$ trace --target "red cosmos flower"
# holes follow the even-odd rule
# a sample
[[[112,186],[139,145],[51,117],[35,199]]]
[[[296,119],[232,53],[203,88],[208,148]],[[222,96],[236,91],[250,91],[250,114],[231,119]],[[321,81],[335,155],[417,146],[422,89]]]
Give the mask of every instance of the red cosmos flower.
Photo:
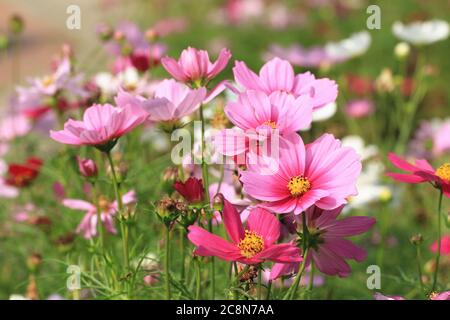
[[[28,159],[24,164],[18,164],[14,163],[9,165],[8,169],[8,173],[6,183],[12,186],[19,187],[24,187],[29,185],[38,175],[43,162],[41,159],[32,157]]]
[[[201,180],[194,177],[189,177],[184,183],[180,181],[175,182],[173,186],[175,190],[179,193],[190,203],[199,203],[203,201],[204,197],[204,193],[205,191]]]
[[[391,163],[398,168],[408,172],[406,173],[396,173],[390,172],[386,175],[397,181],[416,184],[417,183],[428,182],[437,188],[441,189],[445,196],[450,198],[450,163],[446,163],[435,169],[424,159],[417,159],[414,164],[410,163],[391,152],[388,156]]]
[[[347,83],[350,91],[353,93],[357,95],[364,96],[372,93],[373,91],[373,82],[370,78],[352,74],[347,74],[346,77]]]

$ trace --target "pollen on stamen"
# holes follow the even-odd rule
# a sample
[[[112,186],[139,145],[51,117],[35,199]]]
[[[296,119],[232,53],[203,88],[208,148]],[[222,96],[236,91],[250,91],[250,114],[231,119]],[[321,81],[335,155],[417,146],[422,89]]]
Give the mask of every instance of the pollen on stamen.
[[[446,182],[450,183],[450,163],[446,163],[437,168],[437,169],[434,174]]]
[[[245,230],[245,237],[239,242],[238,247],[240,249],[240,253],[245,257],[247,258],[251,258],[260,252],[264,249],[264,241],[262,237],[258,235],[253,231]]]
[[[305,177],[301,175],[291,178],[287,186],[289,191],[293,197],[297,197],[302,195],[304,194],[311,189],[311,184],[309,180]]]
[[[269,120],[267,121],[266,121],[262,124],[269,126],[273,129],[276,129],[277,127],[277,126],[276,122]]]

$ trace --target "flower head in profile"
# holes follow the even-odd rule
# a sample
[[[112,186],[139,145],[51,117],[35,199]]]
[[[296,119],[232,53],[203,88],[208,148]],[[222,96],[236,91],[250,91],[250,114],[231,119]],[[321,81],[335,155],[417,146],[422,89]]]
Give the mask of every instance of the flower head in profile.
[[[98,218],[97,207],[92,203],[83,200],[75,199],[64,199],[62,203],[64,206],[71,209],[85,211],[85,215],[77,228],[76,232],[82,234],[85,239],[90,239],[98,235],[97,228]],[[117,233],[114,222],[114,217],[118,210],[118,206],[117,201],[110,202],[104,198],[100,197],[99,204],[101,220],[104,227],[109,233],[113,234]],[[136,196],[134,191],[132,190],[122,196],[122,203],[125,205],[129,205],[136,202]]]
[[[206,89],[202,87],[198,89],[191,89],[187,86],[172,79],[167,79],[156,85],[154,97],[156,102],[144,108],[150,115],[150,120],[156,122],[175,122],[185,117],[190,115],[198,109],[206,96]]]
[[[194,177],[189,177],[184,183],[180,181],[176,181],[173,186],[175,190],[179,193],[190,203],[201,203],[204,198],[204,193],[205,191],[203,185],[202,180]]]
[[[252,90],[261,91],[269,95],[274,92],[285,92],[291,94],[296,98],[303,95],[309,96],[313,101],[313,108],[320,108],[327,104],[335,101],[338,92],[336,82],[326,78],[316,79],[314,75],[309,72],[296,75],[292,66],[289,62],[276,57],[264,64],[258,75],[248,68],[244,62],[240,61],[236,61],[233,70],[235,81],[247,90]]]
[[[233,205],[224,199],[223,215],[223,219],[226,231],[231,241],[230,242],[199,227],[193,225],[189,227],[188,239],[197,247],[194,254],[201,256],[214,256],[226,261],[236,261],[245,264],[253,265],[268,261],[280,262],[285,263],[301,261],[299,250],[295,245],[290,243],[276,244],[280,234],[280,223],[274,215],[264,209],[256,208],[251,211],[247,221],[246,229],[243,227],[239,213]]]
[[[100,105],[96,104],[87,109],[84,113],[82,121],[69,119],[64,125],[64,129],[59,131],[50,131],[50,137],[54,140],[61,143],[80,146],[83,145],[89,145],[94,146],[103,151],[109,151],[115,144],[118,138],[126,134],[147,120],[148,114],[142,108],[128,104],[122,107],[115,107],[109,104]]]
[[[79,170],[81,175],[88,178],[92,177],[96,177],[98,175],[98,171],[97,167],[95,163],[92,159],[84,159],[77,156],[77,161]]]
[[[416,184],[417,183],[429,182],[430,183],[437,188],[441,189],[445,196],[450,198],[450,163],[445,163],[436,169],[432,167],[428,161],[423,159],[417,159],[414,164],[410,163],[391,152],[388,156],[389,160],[394,166],[407,172],[408,173],[396,173],[390,172],[386,175],[397,181]]]
[[[314,205],[326,210],[334,209],[346,203],[348,198],[357,194],[356,182],[362,168],[360,158],[352,148],[342,146],[340,141],[330,134],[325,134],[312,143],[305,146],[301,138],[297,136],[296,143],[291,142],[287,148],[280,148],[279,153],[278,170],[268,174],[262,174],[258,164],[252,166],[247,170],[241,172],[241,180],[245,192],[253,198],[264,201],[261,205],[277,213],[288,213],[293,212],[297,215]]]
[[[417,21],[406,25],[401,22],[395,22],[392,27],[392,31],[396,37],[411,44],[416,45],[428,45],[440,41],[447,39],[449,35],[450,31],[450,27],[447,21],[441,20],[433,19],[435,20],[423,21]]]
[[[207,51],[188,47],[187,49],[183,50],[178,61],[172,58],[166,57],[161,59],[161,63],[163,66],[176,80],[187,83],[198,83],[204,85],[219,74],[226,66],[231,56],[230,50],[224,48],[220,51],[218,59],[213,63],[211,62]]]
[[[342,219],[337,219],[344,206],[331,210],[323,210],[314,206],[305,211],[307,225],[309,233],[308,240],[310,250],[307,259],[307,266],[312,262],[322,273],[333,276],[346,277],[350,274],[351,269],[346,260],[351,259],[360,262],[366,259],[367,254],[365,250],[356,245],[346,238],[364,233],[370,229],[376,222],[374,218],[362,216],[355,216]],[[282,275],[292,273],[298,271],[298,263],[296,264],[277,264],[272,268],[271,278],[275,279]],[[297,224],[301,223],[299,218],[296,216]]]
[[[20,188],[25,187],[29,185],[38,177],[43,161],[38,158],[32,157],[27,159],[25,163],[15,163],[9,164],[5,181],[7,185]]]

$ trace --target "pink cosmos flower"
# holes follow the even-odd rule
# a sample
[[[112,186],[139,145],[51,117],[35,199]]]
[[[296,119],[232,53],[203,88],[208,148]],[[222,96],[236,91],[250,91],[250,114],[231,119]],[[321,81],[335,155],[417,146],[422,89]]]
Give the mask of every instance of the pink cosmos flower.
[[[98,217],[96,205],[86,201],[77,199],[64,199],[62,203],[66,207],[72,209],[86,211],[85,215],[81,222],[77,228],[76,232],[82,234],[84,238],[89,239],[97,236],[97,229]],[[117,213],[118,207],[117,200],[111,203],[103,199],[99,199],[99,206],[101,210],[101,220],[104,227],[109,233],[113,234],[117,233],[114,223],[114,217]],[[122,201],[125,206],[136,202],[135,192],[132,190],[122,196]]]
[[[115,107],[109,104],[99,105],[101,104],[95,104],[84,111],[83,120],[79,121],[70,119],[64,124],[64,130],[56,131],[50,130],[50,138],[61,143],[73,145],[90,145],[95,146],[101,149],[110,149],[121,136],[126,134],[145,121],[148,117],[148,113],[136,106],[128,104],[123,107]]]
[[[317,46],[309,48],[305,48],[299,45],[295,44],[291,46],[286,48],[277,45],[273,45],[269,48],[269,52],[265,54],[266,60],[269,60],[275,57],[279,57],[288,61],[294,65],[302,67],[312,67],[317,68],[326,65],[330,65],[334,63],[333,59],[329,57],[325,49],[322,47]]]
[[[208,82],[219,74],[226,66],[232,55],[228,49],[224,48],[220,51],[218,59],[213,63],[210,62],[208,52],[204,50],[200,50],[190,47],[189,47],[183,51],[178,61],[172,58],[166,57],[161,59],[161,62],[164,68],[177,80],[183,82]]]
[[[342,146],[340,141],[330,134],[324,134],[312,143],[305,146],[301,138],[297,136],[295,144],[288,144],[288,148],[280,148],[279,153],[278,170],[271,174],[263,175],[259,164],[253,165],[247,170],[241,172],[241,180],[245,192],[254,198],[265,202],[260,205],[278,213],[288,213],[293,212],[297,215],[314,205],[325,210],[334,209],[347,202],[348,197],[357,195],[356,181],[361,171],[361,163],[360,158],[352,148]]]
[[[363,261],[367,255],[366,251],[344,238],[364,233],[369,230],[376,222],[374,218],[362,216],[344,218],[339,220],[337,219],[343,208],[342,206],[332,210],[323,210],[317,207],[312,207],[305,211],[306,220],[310,236],[310,250],[307,259],[307,266],[313,261],[315,265],[322,273],[329,275],[337,275],[340,277],[347,277],[352,270],[345,259],[352,259],[359,262]],[[294,273],[298,271],[299,263],[294,264],[275,264],[272,270],[271,279],[275,279],[282,275]],[[297,224],[301,223],[300,219],[297,216]]]
[[[384,295],[378,292],[377,291],[374,295],[374,299],[377,300],[407,300],[404,297],[400,296],[390,296]]]
[[[425,120],[421,122],[412,139],[409,145],[409,150],[408,154],[417,158],[433,159],[433,158],[441,156],[450,151],[450,141],[448,138],[450,135],[450,118],[446,119],[437,119]]]
[[[441,188],[445,196],[450,198],[450,163],[446,163],[435,169],[431,166],[427,160],[423,159],[417,159],[413,165],[393,153],[389,153],[388,157],[391,163],[398,168],[406,171],[409,173],[396,173],[390,172],[386,175],[397,181],[416,184],[415,183],[429,182],[437,188]]]
[[[430,294],[429,299],[432,300],[450,300],[450,291],[447,291],[439,293],[434,293]],[[374,295],[375,300],[405,300],[407,299],[401,296],[388,296],[377,292]]]
[[[370,115],[374,112],[374,106],[372,102],[372,101],[365,99],[356,99],[358,100],[353,100],[348,102],[344,110],[345,114],[352,118],[361,118],[366,117]]]
[[[182,118],[191,114],[197,110],[206,97],[206,89],[202,87],[198,89],[191,89],[185,85],[174,80],[170,79],[171,80],[164,80],[156,86],[154,96],[158,102],[145,107],[145,110],[149,112],[151,121],[164,122],[180,120]]]
[[[287,138],[298,131],[309,127],[312,120],[312,99],[308,96],[300,96],[296,98],[293,96],[283,92],[274,92],[269,95],[259,91],[250,90],[238,95],[238,100],[227,104],[224,111],[228,118],[235,126],[242,130],[230,129],[224,129],[215,136],[214,142],[217,147],[219,152],[227,156],[236,156],[248,151],[251,145],[257,145],[257,141],[261,142],[267,139],[273,134],[280,135]]]
[[[10,141],[18,137],[25,136],[31,129],[31,124],[27,117],[21,114],[11,114],[6,116],[0,120],[0,141]]]
[[[269,212],[260,208],[256,208],[251,211],[245,230],[242,224],[239,213],[233,205],[224,198],[223,218],[224,224],[231,242],[230,242],[199,227],[193,225],[189,227],[188,239],[197,247],[194,254],[201,256],[215,256],[226,261],[236,261],[245,264],[257,264],[267,261],[282,262],[284,263],[301,261],[298,248],[292,243],[275,244],[279,237],[280,231],[280,224],[277,218]]]
[[[450,255],[450,235],[444,235],[441,239],[441,255]],[[430,246],[430,250],[435,253],[438,251],[438,245],[437,241]]]
[[[313,105],[314,109],[319,108],[327,104],[335,101],[338,93],[336,82],[326,78],[316,79],[314,75],[308,72],[295,75],[292,65],[287,61],[276,57],[266,63],[261,69],[258,76],[248,68],[244,62],[240,61],[236,61],[233,70],[235,81],[247,90],[255,90],[264,92],[268,94],[281,91],[289,93],[297,97],[304,95],[310,96],[313,100]]]

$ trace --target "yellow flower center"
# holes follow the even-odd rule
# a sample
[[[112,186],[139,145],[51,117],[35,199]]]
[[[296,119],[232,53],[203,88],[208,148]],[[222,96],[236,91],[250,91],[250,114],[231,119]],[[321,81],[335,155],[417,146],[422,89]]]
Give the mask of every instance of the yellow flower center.
[[[436,176],[449,183],[450,183],[450,163],[446,163],[442,165],[435,171]]]
[[[42,84],[44,87],[48,87],[54,83],[54,78],[51,76],[45,76],[42,80]]]
[[[301,196],[311,189],[311,184],[309,180],[305,177],[301,175],[291,178],[287,186],[292,196],[295,197]]]
[[[269,121],[266,121],[262,124],[265,125],[272,127],[272,129],[276,129],[277,127],[277,126],[276,122],[268,120]]]
[[[264,242],[263,238],[258,235],[253,231],[245,230],[245,237],[239,242],[238,247],[240,249],[240,253],[245,257],[247,258],[251,258],[260,252],[264,249]]]

